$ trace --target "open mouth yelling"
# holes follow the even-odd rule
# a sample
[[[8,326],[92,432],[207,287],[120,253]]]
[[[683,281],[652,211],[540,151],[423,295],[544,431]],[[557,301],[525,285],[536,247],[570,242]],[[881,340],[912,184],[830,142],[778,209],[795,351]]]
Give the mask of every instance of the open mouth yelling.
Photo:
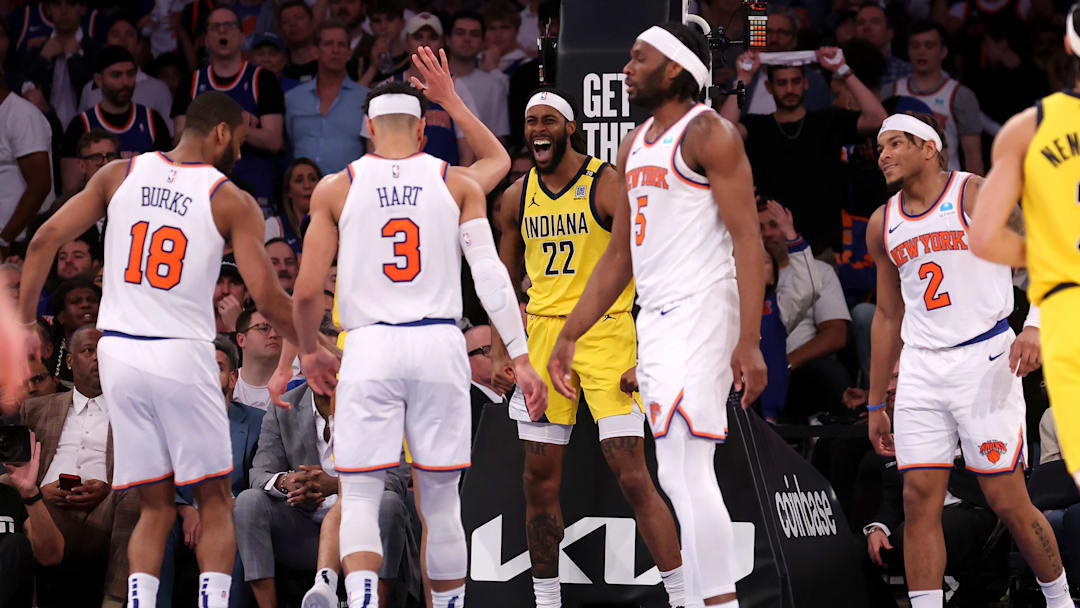
[[[551,138],[545,136],[532,139],[532,149],[534,158],[537,163],[547,163],[551,161],[552,157],[552,148],[553,142]]]

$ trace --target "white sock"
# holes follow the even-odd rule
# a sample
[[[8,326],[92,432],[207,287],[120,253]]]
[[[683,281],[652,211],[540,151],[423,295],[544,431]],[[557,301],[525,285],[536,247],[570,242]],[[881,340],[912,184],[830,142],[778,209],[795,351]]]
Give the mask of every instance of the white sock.
[[[537,608],[561,608],[561,587],[558,577],[539,579],[541,578],[532,577],[533,582],[534,594]]]
[[[335,594],[337,591],[339,579],[339,575],[337,571],[329,568],[323,568],[318,571],[315,578],[316,585],[327,585]]]
[[[465,585],[459,587],[448,591],[441,592],[432,590],[432,604],[433,608],[463,608],[465,597]]]
[[[229,593],[231,585],[231,574],[227,574],[218,572],[203,572],[200,577],[198,606],[201,608],[228,608],[229,600]]]
[[[909,597],[912,608],[942,608],[944,599],[943,590],[939,589],[935,590],[929,590],[909,591]]]
[[[669,605],[673,608],[686,606],[686,597],[683,570],[682,565],[669,571],[661,571],[660,574],[669,599]]]
[[[378,576],[376,572],[370,571],[356,571],[347,575],[345,579],[349,608],[376,608],[378,604]]]
[[[133,573],[128,578],[128,606],[132,608],[156,608],[156,598],[159,586],[159,579],[147,573]]]
[[[1053,581],[1045,583],[1036,579],[1046,600],[1047,608],[1075,608],[1070,595],[1069,588],[1064,569],[1059,577]]]

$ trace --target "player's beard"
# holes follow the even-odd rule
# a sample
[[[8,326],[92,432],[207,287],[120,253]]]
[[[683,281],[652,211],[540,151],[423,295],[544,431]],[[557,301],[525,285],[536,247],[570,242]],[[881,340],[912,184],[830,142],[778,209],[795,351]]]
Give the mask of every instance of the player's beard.
[[[569,144],[569,136],[565,128],[560,135],[552,138],[550,162],[545,166],[540,165],[537,161],[535,155],[535,151],[531,145],[528,147],[533,158],[533,163],[539,174],[550,174],[556,171],[564,157]]]
[[[228,176],[236,163],[236,156],[233,144],[232,137],[231,137],[228,145],[223,152],[220,158],[213,163],[216,169]]]
[[[641,107],[651,111],[658,107],[666,101],[668,95],[662,86],[662,73],[667,63],[662,64],[640,82],[636,84],[634,93],[629,99],[631,104]]]

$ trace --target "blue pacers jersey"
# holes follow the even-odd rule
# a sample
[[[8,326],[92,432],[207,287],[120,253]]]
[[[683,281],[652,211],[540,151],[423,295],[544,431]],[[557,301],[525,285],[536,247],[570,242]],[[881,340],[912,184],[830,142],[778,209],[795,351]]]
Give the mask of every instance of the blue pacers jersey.
[[[199,68],[192,77],[191,98],[208,91],[218,91],[226,94],[240,105],[242,109],[255,117],[259,117],[259,91],[258,82],[263,69],[245,61],[236,75],[228,80],[215,75],[210,65]],[[230,178],[242,186],[250,186],[261,207],[267,210],[273,197],[274,183],[274,156],[245,143],[241,151],[241,157],[230,174]]]
[[[115,135],[118,141],[119,151],[124,158],[129,157],[154,150],[154,144],[157,134],[150,108],[146,106],[132,102],[130,112],[124,124],[110,124],[103,115],[100,107],[100,103],[78,115],[88,133],[91,129],[102,129]]]

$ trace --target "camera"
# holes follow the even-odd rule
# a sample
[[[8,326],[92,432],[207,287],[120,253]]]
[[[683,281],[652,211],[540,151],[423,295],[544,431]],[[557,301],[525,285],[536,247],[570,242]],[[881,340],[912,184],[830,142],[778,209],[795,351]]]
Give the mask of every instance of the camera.
[[[29,427],[20,425],[6,425],[0,427],[0,464],[21,464],[29,461],[32,456],[31,440]]]

